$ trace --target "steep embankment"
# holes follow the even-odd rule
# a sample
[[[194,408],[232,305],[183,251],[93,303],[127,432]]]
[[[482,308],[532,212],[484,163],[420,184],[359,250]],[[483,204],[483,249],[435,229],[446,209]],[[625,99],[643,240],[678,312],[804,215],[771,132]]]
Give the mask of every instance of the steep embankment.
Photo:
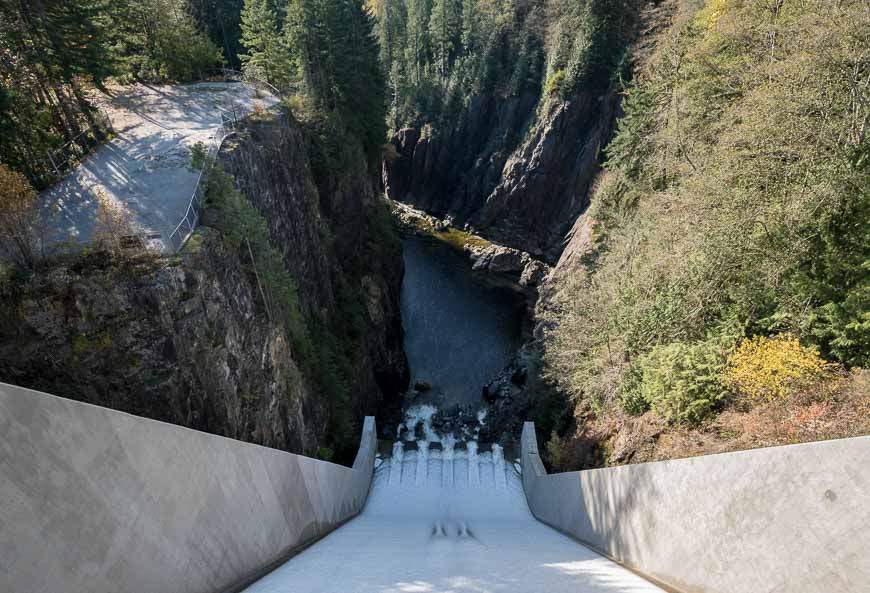
[[[563,438],[554,433],[547,448],[552,462],[559,467],[635,462],[865,434],[870,397],[865,370],[870,356],[870,269],[867,121],[870,84],[870,11],[865,1],[769,3],[753,0],[674,1],[674,17],[648,37],[647,49],[635,59],[633,80],[625,87],[620,120],[588,212],[576,222],[573,238],[550,279],[540,312],[546,321],[545,360],[550,375],[572,399],[572,422]]]
[[[350,430],[347,422],[375,412],[382,401],[395,397],[407,381],[398,298],[403,269],[397,241],[382,224],[384,212],[374,200],[373,179],[364,169],[344,175],[339,186],[318,186],[309,159],[317,144],[290,115],[262,115],[221,155],[220,162],[237,176],[248,218],[268,221],[265,245],[278,246],[280,274],[262,267],[265,255],[262,244],[238,238],[239,223],[222,210],[218,184],[211,185],[203,225],[179,256],[168,258],[98,249],[56,259],[31,277],[15,279],[4,286],[0,347],[0,374],[4,381],[248,441],[311,454],[323,447],[341,447]],[[290,275],[286,287],[301,315],[296,334],[263,297],[280,290],[269,280]],[[346,393],[326,381],[336,375],[351,387]],[[229,180],[233,178],[219,170],[210,178]]]
[[[296,285],[303,316],[351,350],[346,388],[357,419],[375,412],[384,397],[392,397],[407,388],[408,374],[403,348],[399,294],[403,272],[401,245],[390,220],[388,211],[375,191],[376,182],[368,172],[362,152],[351,152],[353,160],[336,174],[317,168],[323,159],[322,146],[288,115],[277,117],[254,118],[249,124],[242,139],[228,142],[219,161],[235,179],[238,186],[265,218],[272,242],[282,253],[285,265]]]
[[[600,150],[609,137],[616,102],[614,93],[583,92],[569,100],[541,101],[540,95],[530,94],[507,98],[475,95],[454,126],[444,128],[432,137],[422,137],[419,130],[411,128],[400,129],[392,139],[399,158],[384,164],[384,185],[388,197],[450,220],[453,225],[467,228],[499,244],[525,251],[551,264],[557,260],[563,248],[564,238],[574,221],[588,206],[588,190],[599,167]]]
[[[410,91],[397,84],[399,122],[415,124],[397,132],[383,172],[387,194],[499,243],[531,253],[556,268],[538,288],[536,342],[485,391],[498,399],[491,421],[515,432],[521,417],[534,417],[549,441],[549,461],[562,468],[655,459],[865,433],[868,344],[868,141],[868,11],[866,2],[767,3],[754,0],[669,0],[649,3],[588,0],[571,6],[507,2],[496,20],[479,3],[454,74],[443,76],[437,62]],[[406,53],[390,52],[393,65],[402,69]],[[488,32],[484,43],[472,43],[479,29]]]

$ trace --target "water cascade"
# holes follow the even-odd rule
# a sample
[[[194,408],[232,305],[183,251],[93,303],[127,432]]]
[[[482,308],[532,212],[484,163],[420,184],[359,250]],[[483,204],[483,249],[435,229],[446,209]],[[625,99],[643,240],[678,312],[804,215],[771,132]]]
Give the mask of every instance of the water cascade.
[[[420,439],[415,450],[400,440],[393,444],[391,457],[383,458],[375,473],[367,503],[362,514],[251,586],[245,593],[410,593],[617,593],[661,593],[656,587],[534,519],[527,506],[519,473],[513,464],[505,464],[502,448],[495,445],[489,450],[474,441],[461,444],[448,437],[434,441]]]

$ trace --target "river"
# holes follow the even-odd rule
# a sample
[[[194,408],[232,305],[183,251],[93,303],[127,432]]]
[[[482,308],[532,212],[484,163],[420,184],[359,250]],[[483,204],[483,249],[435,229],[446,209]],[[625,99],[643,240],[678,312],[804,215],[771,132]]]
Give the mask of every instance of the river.
[[[401,307],[405,332],[405,347],[411,370],[411,387],[419,380],[432,384],[432,390],[406,400],[405,407],[428,403],[443,410],[456,405],[475,408],[483,408],[482,387],[505,366],[520,345],[524,306],[523,298],[509,289],[486,286],[471,269],[468,258],[440,241],[411,235],[404,239],[405,274],[401,296]]]

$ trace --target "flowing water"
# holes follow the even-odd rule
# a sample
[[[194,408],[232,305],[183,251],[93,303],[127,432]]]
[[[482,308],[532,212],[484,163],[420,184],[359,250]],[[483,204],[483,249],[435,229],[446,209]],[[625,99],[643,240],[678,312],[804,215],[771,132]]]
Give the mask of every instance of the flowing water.
[[[522,299],[509,289],[498,289],[486,286],[471,273],[469,259],[443,243],[418,237],[409,237],[404,240],[405,265],[406,271],[402,288],[401,305],[405,335],[405,348],[411,369],[412,383],[423,381],[432,384],[432,390],[409,400],[409,405],[430,404],[442,409],[456,405],[482,407],[482,387],[507,364],[520,345],[523,316]]]
[[[417,450],[405,450],[405,444],[396,442],[391,458],[378,459],[370,496],[362,514],[248,588],[246,593],[655,593],[661,590],[625,569],[541,523],[530,514],[522,489],[522,482],[513,463],[506,462],[499,447],[494,446],[491,452],[479,452],[474,441],[461,450],[444,441],[438,449],[423,441]]]
[[[477,284],[469,275],[467,260],[417,238],[405,242],[407,272],[402,298],[407,350],[414,378],[432,382],[433,390],[408,402],[389,456],[378,456],[371,489],[363,513],[248,588],[245,593],[652,593],[661,590],[630,572],[534,519],[527,505],[517,463],[506,459],[500,445],[479,445],[476,434],[485,418],[480,389],[509,360],[520,338],[520,317],[512,298]],[[459,404],[477,410],[477,428],[456,435],[451,431],[440,432],[432,425],[438,406]]]

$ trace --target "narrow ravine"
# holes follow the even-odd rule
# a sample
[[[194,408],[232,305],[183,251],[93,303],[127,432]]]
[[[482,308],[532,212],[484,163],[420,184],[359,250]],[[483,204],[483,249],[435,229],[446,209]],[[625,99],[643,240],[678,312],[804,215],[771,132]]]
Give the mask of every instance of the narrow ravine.
[[[453,433],[458,440],[474,438],[476,425],[485,417],[486,403],[482,396],[482,387],[507,364],[520,345],[524,310],[522,298],[508,289],[489,286],[479,274],[472,271],[468,259],[448,245],[436,240],[418,236],[407,236],[404,240],[405,275],[401,295],[401,308],[405,333],[405,347],[411,371],[411,384],[403,405],[405,421],[399,431],[407,441],[426,437],[422,422],[418,425],[416,420],[431,419],[436,412],[440,412],[432,424],[441,435]]]

